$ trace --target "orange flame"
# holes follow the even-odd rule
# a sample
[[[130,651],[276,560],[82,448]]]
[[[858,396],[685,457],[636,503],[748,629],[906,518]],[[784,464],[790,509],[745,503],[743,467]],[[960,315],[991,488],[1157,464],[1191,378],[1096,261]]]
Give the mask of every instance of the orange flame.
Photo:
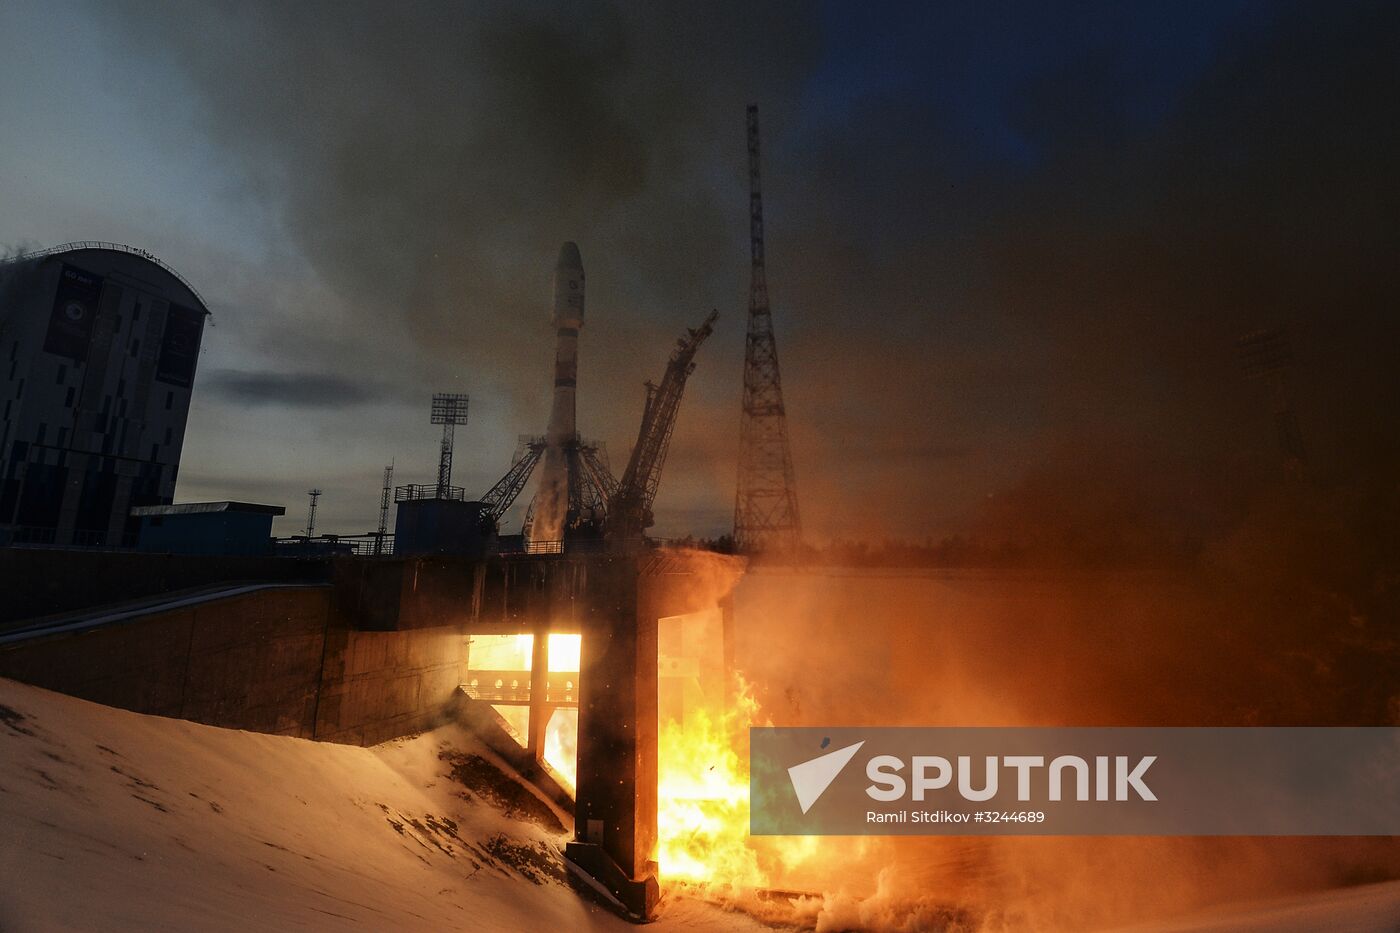
[[[766,886],[769,880],[759,864],[757,854],[748,844],[749,810],[748,764],[734,750],[734,736],[743,735],[757,713],[757,705],[744,689],[740,694],[731,713],[717,716],[704,709],[692,710],[683,724],[671,718],[662,725],[659,736],[658,811],[658,861],[662,879],[750,888]]]
[[[662,884],[681,883],[701,887],[707,896],[736,900],[757,889],[772,888],[786,870],[796,867],[815,853],[817,841],[814,837],[765,837],[757,840],[749,835],[749,765],[746,753],[748,727],[761,724],[759,706],[742,676],[736,674],[736,694],[731,711],[720,714],[704,709],[689,710],[683,724],[669,718],[662,726],[659,737],[658,837],[657,856]]]

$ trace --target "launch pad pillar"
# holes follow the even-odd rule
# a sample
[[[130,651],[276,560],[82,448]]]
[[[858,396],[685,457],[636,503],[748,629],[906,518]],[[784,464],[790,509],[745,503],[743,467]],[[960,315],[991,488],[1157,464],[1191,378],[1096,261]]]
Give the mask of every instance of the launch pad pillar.
[[[660,619],[713,610],[743,574],[743,560],[689,551],[649,550],[639,554],[608,553],[588,562],[588,606],[582,623],[575,821],[575,840],[565,848],[570,870],[621,906],[635,919],[650,920],[659,897],[658,866],[654,859],[658,838],[658,656]]]
[[[536,763],[544,761],[546,738],[549,720],[553,712],[548,696],[549,648],[549,628],[542,625],[536,625],[532,640],[532,658],[530,676],[530,701],[528,721],[527,749]]]
[[[650,919],[659,897],[656,863],[652,859],[657,837],[657,640],[659,613],[648,587],[643,586],[635,556],[611,555],[590,566],[592,605],[583,627],[577,760],[576,839],[567,845],[566,856],[572,868],[639,919]]]

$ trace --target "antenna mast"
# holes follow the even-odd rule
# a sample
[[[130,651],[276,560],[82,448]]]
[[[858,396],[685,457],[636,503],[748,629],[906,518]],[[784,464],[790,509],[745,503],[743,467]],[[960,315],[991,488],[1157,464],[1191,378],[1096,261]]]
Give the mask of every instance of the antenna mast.
[[[757,106],[747,108],[747,125],[751,236],[751,283],[745,359],[739,466],[733,535],[740,551],[795,550],[802,537],[793,465],[786,424],[777,353],[766,283],[764,238],[760,170],[760,146]]]
[[[383,478],[378,527],[373,552],[377,556],[383,553],[385,539],[387,531],[389,509],[392,499],[392,480],[394,465],[392,459],[390,464],[385,467]]]
[[[307,523],[305,534],[308,539],[314,537],[316,510],[317,512],[318,499],[322,494],[322,490],[318,488],[313,488],[308,491],[309,499],[309,503]]]

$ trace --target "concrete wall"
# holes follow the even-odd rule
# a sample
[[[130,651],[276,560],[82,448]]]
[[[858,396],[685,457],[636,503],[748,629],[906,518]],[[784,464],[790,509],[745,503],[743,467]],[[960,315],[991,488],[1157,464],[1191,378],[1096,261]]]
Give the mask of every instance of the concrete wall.
[[[315,738],[347,744],[370,745],[437,726],[461,682],[466,640],[460,628],[446,626],[395,632],[359,631],[333,626],[327,634],[319,705],[315,725]]]
[[[434,726],[452,699],[460,680],[465,641],[460,624],[388,632],[355,630],[333,609],[331,586],[272,588],[112,623],[84,632],[37,638],[0,647],[0,675],[116,707],[221,726],[355,744],[372,744]]]
[[[281,582],[326,581],[331,577],[329,560],[156,554],[122,551],[0,547],[0,632],[36,617],[114,604],[122,601],[165,595],[172,591],[238,581]]]

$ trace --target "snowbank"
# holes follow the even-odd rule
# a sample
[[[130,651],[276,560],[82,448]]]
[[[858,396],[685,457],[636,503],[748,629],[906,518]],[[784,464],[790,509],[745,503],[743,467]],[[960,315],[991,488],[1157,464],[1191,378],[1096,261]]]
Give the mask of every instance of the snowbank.
[[[222,729],[112,709],[0,678],[0,928],[9,933],[62,930],[143,931],[350,930],[636,930],[568,885],[558,856],[566,835],[555,811],[510,778],[503,763],[456,726],[369,749]],[[764,930],[746,918],[691,901],[671,902],[654,930]]]

